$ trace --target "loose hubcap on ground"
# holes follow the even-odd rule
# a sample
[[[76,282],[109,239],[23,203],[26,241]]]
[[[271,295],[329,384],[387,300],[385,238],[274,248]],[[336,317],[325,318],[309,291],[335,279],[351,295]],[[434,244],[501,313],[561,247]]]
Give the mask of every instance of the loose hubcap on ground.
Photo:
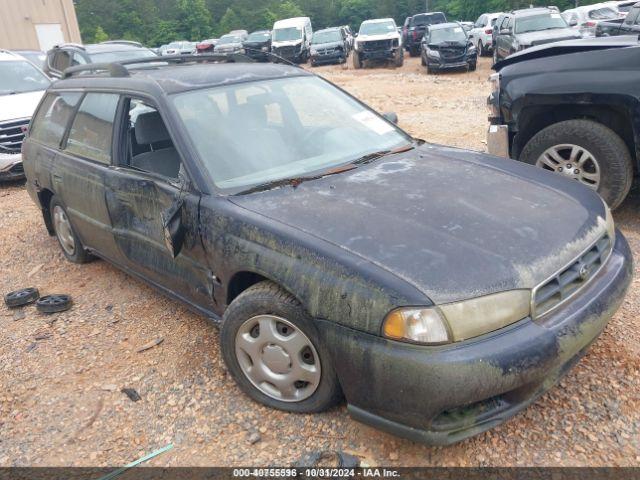
[[[299,329],[289,321],[273,315],[261,315],[251,318],[242,324],[236,335],[236,357],[243,372],[250,382],[264,394],[274,399],[287,402],[298,402],[310,397],[316,390],[320,382],[321,370],[318,354],[310,339]]]
[[[67,254],[73,255],[75,251],[75,242],[70,223],[64,210],[60,206],[56,205],[53,211],[53,218],[55,231],[62,247]]]
[[[594,156],[586,148],[571,144],[562,144],[551,147],[544,151],[537,161],[536,165],[543,168],[560,173],[570,178],[577,180],[595,190],[599,189],[600,183],[600,168]]]

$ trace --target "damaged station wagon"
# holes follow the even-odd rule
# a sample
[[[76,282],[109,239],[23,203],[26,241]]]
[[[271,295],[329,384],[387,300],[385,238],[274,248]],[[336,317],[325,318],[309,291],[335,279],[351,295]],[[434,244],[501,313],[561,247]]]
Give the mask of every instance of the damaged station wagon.
[[[631,279],[632,259],[626,240],[615,228],[609,209],[596,193],[580,184],[527,165],[474,152],[432,145],[412,138],[393,123],[332,84],[300,68],[286,65],[246,63],[237,56],[212,55],[115,64],[73,67],[48,90],[32,122],[23,149],[29,194],[43,212],[45,224],[71,262],[83,263],[95,254],[191,306],[220,326],[221,348],[227,367],[242,390],[259,403],[291,412],[321,412],[345,398],[352,417],[392,433],[432,444],[449,444],[489,429],[526,407],[574,364],[597,337],[620,304]]]

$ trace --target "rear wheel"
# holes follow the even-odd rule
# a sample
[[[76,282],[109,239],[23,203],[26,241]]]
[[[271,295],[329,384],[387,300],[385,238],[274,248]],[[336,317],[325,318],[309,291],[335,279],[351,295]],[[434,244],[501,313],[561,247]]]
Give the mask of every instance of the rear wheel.
[[[293,412],[305,413],[322,411],[336,404],[341,398],[342,394],[329,352],[322,343],[312,319],[295,298],[272,282],[266,281],[252,286],[236,298],[224,314],[220,337],[222,353],[228,369],[242,390],[253,399],[270,407]]]
[[[91,255],[86,251],[75,231],[72,226],[65,208],[55,195],[51,200],[49,208],[56,237],[65,256],[70,262],[81,264],[86,263],[92,259]]]
[[[626,144],[615,132],[600,123],[589,120],[570,120],[557,123],[542,130],[526,144],[520,156],[521,161],[558,173],[575,180],[597,191],[612,209],[618,207],[626,197],[631,187],[633,176],[632,160]]]

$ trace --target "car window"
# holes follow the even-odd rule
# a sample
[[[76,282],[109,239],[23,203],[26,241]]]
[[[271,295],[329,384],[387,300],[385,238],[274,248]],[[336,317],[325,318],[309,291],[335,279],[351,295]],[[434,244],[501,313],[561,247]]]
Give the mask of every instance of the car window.
[[[632,24],[637,24],[640,20],[640,7],[636,8],[634,8],[628,15],[628,17],[631,17],[630,22]]]
[[[79,65],[83,65],[87,63],[83,56],[79,53],[78,52],[74,52],[71,64],[73,66]]]
[[[607,20],[614,19],[618,18],[618,13],[614,9],[607,7],[603,7],[597,9],[591,10],[588,15],[590,19],[599,20]]]
[[[59,147],[70,119],[76,106],[82,95],[80,92],[66,92],[62,93],[51,93],[46,96],[39,109],[32,123],[29,134],[30,137],[44,144],[57,148]]]
[[[52,67],[56,70],[63,71],[70,66],[71,60],[71,55],[69,51],[63,50],[59,50],[55,55],[53,59],[53,63]]]
[[[509,17],[507,20],[506,26],[503,28],[509,29],[507,30],[512,30],[514,21],[513,18],[514,17]]]
[[[111,164],[111,149],[113,130],[113,125],[119,99],[119,95],[103,93],[88,93],[82,102],[73,122],[67,141],[66,150],[71,153],[105,164]]]
[[[130,98],[128,120],[126,137],[128,146],[125,166],[171,179],[177,179],[181,170],[181,161],[164,121],[156,107],[143,100],[135,98]]]
[[[0,62],[0,96],[11,95],[28,92],[46,90],[49,86],[51,82],[46,76],[31,63],[25,60],[20,59],[15,61],[4,61]]]

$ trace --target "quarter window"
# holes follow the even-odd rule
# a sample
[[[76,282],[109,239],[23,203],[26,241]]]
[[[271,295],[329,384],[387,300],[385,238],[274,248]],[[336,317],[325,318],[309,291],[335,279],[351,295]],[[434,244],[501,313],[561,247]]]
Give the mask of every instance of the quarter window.
[[[59,148],[60,144],[68,125],[70,119],[77,104],[81,97],[81,93],[77,92],[66,92],[58,94],[52,93],[47,95],[39,109],[29,133],[30,137],[44,144],[57,148]]]
[[[67,143],[66,150],[74,154],[105,164],[111,164],[111,150],[113,125],[119,99],[119,95],[102,93],[88,93],[85,97],[72,124]]]

